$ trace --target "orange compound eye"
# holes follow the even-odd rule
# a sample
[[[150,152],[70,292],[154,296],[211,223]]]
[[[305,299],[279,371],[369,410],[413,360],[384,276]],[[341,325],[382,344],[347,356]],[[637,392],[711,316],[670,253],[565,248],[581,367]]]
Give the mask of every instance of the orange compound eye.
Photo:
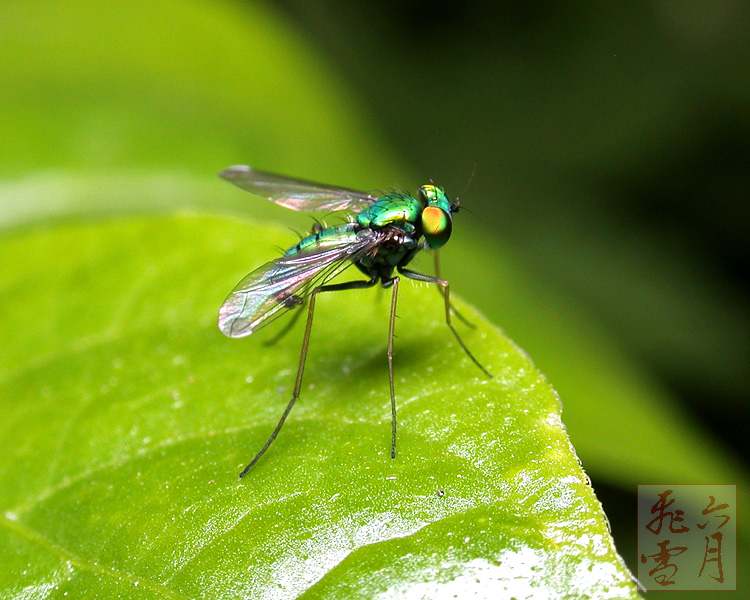
[[[427,243],[430,248],[435,249],[442,247],[449,239],[452,231],[452,220],[450,214],[444,210],[436,206],[428,206],[423,209],[421,217],[422,229],[423,234]]]

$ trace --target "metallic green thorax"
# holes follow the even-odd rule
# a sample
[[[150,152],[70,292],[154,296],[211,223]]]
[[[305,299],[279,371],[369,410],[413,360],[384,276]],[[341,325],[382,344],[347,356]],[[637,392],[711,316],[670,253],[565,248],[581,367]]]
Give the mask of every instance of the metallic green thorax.
[[[365,209],[357,215],[357,222],[360,226],[377,229],[390,225],[398,225],[402,227],[409,233],[415,233],[416,225],[423,207],[416,199],[409,195],[400,193],[393,193],[381,198]]]

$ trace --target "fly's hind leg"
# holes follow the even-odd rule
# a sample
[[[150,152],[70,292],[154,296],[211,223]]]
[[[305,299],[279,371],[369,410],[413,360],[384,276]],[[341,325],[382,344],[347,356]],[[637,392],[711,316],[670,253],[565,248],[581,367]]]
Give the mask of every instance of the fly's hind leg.
[[[398,291],[399,277],[393,277],[383,283],[383,287],[392,287],[391,311],[390,312],[388,342],[387,357],[388,361],[389,383],[391,403],[392,433],[391,458],[395,460],[396,452],[396,433],[397,429],[396,418],[396,411],[395,390],[393,368],[393,344],[396,314]]]
[[[259,460],[274,441],[291,411],[300,394],[303,374],[306,360],[309,342],[313,319],[316,295],[321,292],[325,292],[372,287],[377,281],[377,277],[367,281],[355,281],[338,284],[326,285],[315,288],[310,295],[307,318],[295,385],[292,397],[273,432],[261,449],[240,474],[240,478],[244,477],[247,473]]]

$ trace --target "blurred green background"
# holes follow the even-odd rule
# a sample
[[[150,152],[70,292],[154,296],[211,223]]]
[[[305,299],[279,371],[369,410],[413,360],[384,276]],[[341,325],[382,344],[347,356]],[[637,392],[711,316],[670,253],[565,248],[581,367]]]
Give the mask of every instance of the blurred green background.
[[[190,206],[268,215],[303,229],[306,222],[243,198],[213,177],[222,168],[238,162],[324,182],[368,189],[407,188],[432,180],[463,200],[452,243],[443,253],[444,273],[457,293],[478,306],[531,356],[562,396],[564,422],[611,520],[618,547],[634,570],[636,483],[738,483],[740,499],[748,491],[746,442],[750,353],[748,246],[750,171],[750,8],[743,2],[443,2],[177,1],[114,3],[9,1],[0,6],[0,225],[8,228],[56,218]],[[216,196],[213,207],[195,199]]]

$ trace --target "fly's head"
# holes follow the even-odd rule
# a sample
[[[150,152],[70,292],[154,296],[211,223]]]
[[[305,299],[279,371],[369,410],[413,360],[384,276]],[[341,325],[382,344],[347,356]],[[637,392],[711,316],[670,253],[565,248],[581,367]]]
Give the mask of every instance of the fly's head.
[[[450,203],[442,188],[429,184],[419,188],[418,195],[423,207],[421,217],[422,234],[429,248],[434,249],[442,247],[450,238],[452,230],[452,213],[458,212],[458,202]]]

